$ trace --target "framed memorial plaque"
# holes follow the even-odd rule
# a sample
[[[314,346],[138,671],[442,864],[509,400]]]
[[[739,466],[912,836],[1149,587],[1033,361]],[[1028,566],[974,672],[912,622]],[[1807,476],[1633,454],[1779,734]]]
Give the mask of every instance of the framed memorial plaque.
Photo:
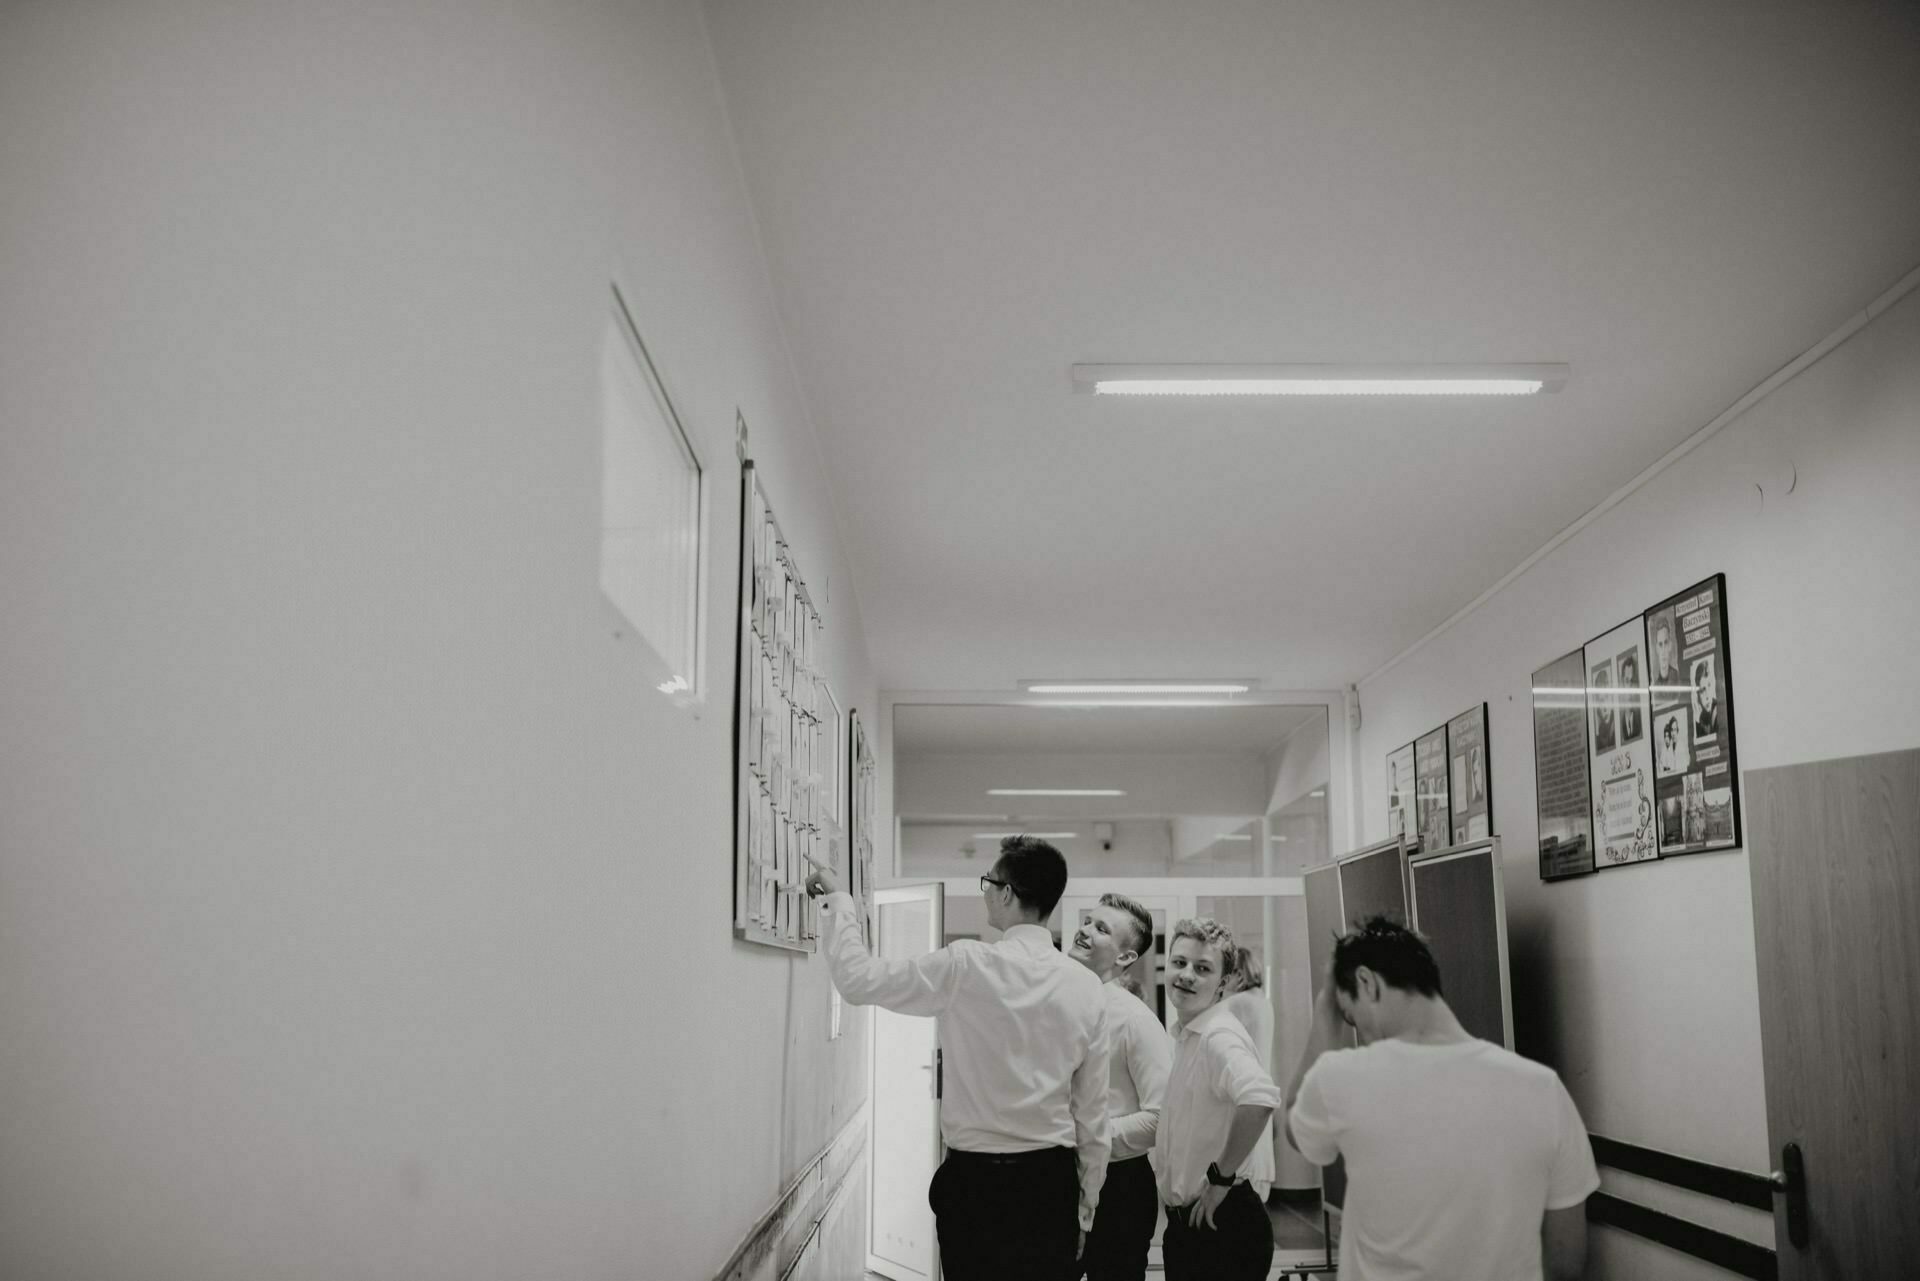
[[[1636,617],[1584,647],[1588,706],[1586,719],[1591,760],[1591,801],[1598,867],[1605,868],[1658,858],[1655,830],[1655,798],[1644,618]]]
[[[1406,837],[1411,844],[1415,837],[1417,826],[1415,799],[1415,749],[1411,742],[1387,754],[1387,788],[1388,822],[1387,833],[1389,837]]]
[[[1587,720],[1587,676],[1583,650],[1576,650],[1532,673],[1532,691],[1540,879],[1557,880],[1593,872],[1596,868],[1592,816]]]
[[[1725,600],[1725,575],[1716,575],[1653,607],[1644,616],[1650,651],[1650,698],[1659,852],[1663,857],[1737,847],[1742,843]]]
[[[1487,705],[1483,703],[1448,722],[1447,736],[1450,770],[1451,844],[1483,839],[1491,834],[1491,794]]]
[[[1444,848],[1449,844],[1451,836],[1451,817],[1447,752],[1447,731],[1444,725],[1416,739],[1414,745],[1416,784],[1416,836],[1422,851]]]

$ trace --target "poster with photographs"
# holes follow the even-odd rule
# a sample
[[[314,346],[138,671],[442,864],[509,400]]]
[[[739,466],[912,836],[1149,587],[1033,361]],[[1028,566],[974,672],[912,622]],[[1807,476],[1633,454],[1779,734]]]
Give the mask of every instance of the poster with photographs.
[[[1638,616],[1584,647],[1584,663],[1588,679],[1588,724],[1591,759],[1591,802],[1597,849],[1597,865],[1604,868],[1658,858],[1655,828],[1655,788],[1650,734],[1645,622]]]
[[[1575,650],[1533,673],[1531,683],[1533,708],[1540,879],[1555,880],[1595,871],[1587,718],[1587,674],[1583,650]]]
[[[1416,780],[1416,837],[1420,851],[1440,849],[1450,844],[1451,819],[1445,725],[1417,739],[1414,744]]]
[[[1387,755],[1387,771],[1388,837],[1393,838],[1404,837],[1410,844],[1415,840],[1417,824],[1415,809],[1415,749],[1411,742]]]
[[[1446,727],[1450,764],[1451,844],[1482,839],[1491,834],[1491,801],[1488,753],[1488,708],[1484,702],[1475,708],[1451,720]]]
[[[1649,609],[1645,616],[1652,673],[1650,695],[1660,855],[1667,856],[1737,847],[1741,842],[1730,673],[1728,660],[1724,575],[1717,575]]]

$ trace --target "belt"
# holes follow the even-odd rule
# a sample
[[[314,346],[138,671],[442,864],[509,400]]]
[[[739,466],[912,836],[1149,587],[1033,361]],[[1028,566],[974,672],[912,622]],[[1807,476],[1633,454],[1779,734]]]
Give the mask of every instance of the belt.
[[[967,1163],[1008,1166],[1042,1163],[1074,1156],[1075,1149],[1063,1146],[1056,1146],[1020,1152],[998,1153],[975,1152],[958,1149],[948,1149],[946,1159]]]

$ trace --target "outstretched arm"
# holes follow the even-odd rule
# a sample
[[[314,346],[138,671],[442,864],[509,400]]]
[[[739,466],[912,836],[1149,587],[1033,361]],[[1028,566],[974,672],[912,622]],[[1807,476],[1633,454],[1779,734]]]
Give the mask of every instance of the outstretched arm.
[[[874,956],[867,947],[861,931],[858,907],[852,897],[839,888],[837,877],[827,865],[811,861],[814,867],[807,880],[808,894],[823,898],[829,919],[823,930],[825,947],[833,982],[844,999],[854,1004],[876,1004],[899,1013],[926,1016],[938,1014],[949,1005],[958,982],[962,959],[952,948],[943,948],[909,959],[891,959]]]

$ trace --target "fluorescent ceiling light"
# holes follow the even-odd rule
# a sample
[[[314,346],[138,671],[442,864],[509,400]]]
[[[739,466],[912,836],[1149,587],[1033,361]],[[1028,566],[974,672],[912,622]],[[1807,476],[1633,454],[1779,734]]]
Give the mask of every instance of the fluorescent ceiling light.
[[[1246,682],[1115,681],[1093,682],[1022,681],[1022,688],[1032,694],[1142,694],[1149,695],[1212,694],[1217,695],[1247,693],[1252,685]]]
[[[1250,841],[1254,838],[1249,834],[1244,834],[1224,833],[1215,838],[1219,841]]]
[[[1655,685],[1644,687],[1636,685],[1621,686],[1577,687],[1533,687],[1530,692],[1536,696],[1566,695],[1571,696],[1636,696],[1643,692],[1658,694],[1687,695],[1694,692],[1692,686]]]
[[[1561,390],[1571,372],[1565,363],[1474,365],[1342,365],[1320,364],[1262,365],[1166,364],[1134,365],[1074,365],[1071,371],[1076,392],[1106,395],[1269,396],[1527,395]]]
[[[987,795],[998,796],[1094,797],[1117,797],[1126,796],[1126,791],[1119,789],[1057,789],[1035,788],[989,788]]]
[[[1104,698],[1036,699],[1019,705],[1043,708],[1193,708],[1242,706],[1227,696],[1220,697],[1182,699],[1164,698]]]
[[[1077,833],[1069,832],[991,832],[991,833],[973,833],[972,840],[1002,840],[1018,836],[1049,840],[1077,839]]]
[[[1314,790],[1309,793],[1310,798],[1324,798],[1325,794],[1325,790]]]

